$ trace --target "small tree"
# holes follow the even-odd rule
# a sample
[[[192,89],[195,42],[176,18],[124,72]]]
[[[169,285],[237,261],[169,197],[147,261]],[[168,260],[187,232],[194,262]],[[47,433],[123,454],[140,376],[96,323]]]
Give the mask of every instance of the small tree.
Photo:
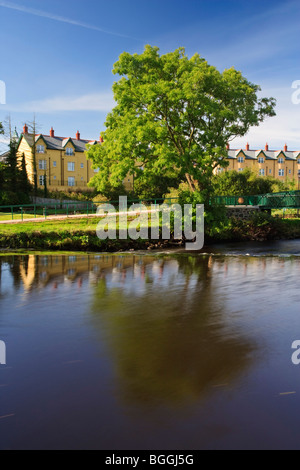
[[[37,196],[38,187],[37,174],[36,150],[36,140],[35,140],[37,128],[36,119],[34,114],[33,120],[28,124],[29,133],[32,137],[31,150],[32,166],[33,170],[34,186],[34,195]]]
[[[25,154],[23,152],[22,157],[19,172],[19,188],[20,192],[27,196],[29,195],[31,188],[28,178],[26,164]]]
[[[17,144],[17,140],[13,137],[10,139],[8,156],[6,157],[7,169],[6,167],[7,180],[7,184],[9,189],[13,191],[17,191],[18,175],[18,163]]]
[[[48,196],[47,181],[47,175],[45,171],[44,176],[44,197],[47,198]]]

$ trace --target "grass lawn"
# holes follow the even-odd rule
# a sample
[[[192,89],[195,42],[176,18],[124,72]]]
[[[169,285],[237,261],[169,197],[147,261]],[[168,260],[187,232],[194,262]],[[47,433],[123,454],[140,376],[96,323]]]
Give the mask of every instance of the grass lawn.
[[[42,216],[40,222],[25,222],[21,224],[6,224],[0,225],[0,235],[8,235],[24,233],[32,233],[37,232],[48,233],[53,232],[57,233],[68,232],[70,233],[78,231],[86,231],[88,232],[93,231],[96,233],[97,224],[102,220],[99,217],[91,218],[84,217],[81,219],[49,220],[45,220]],[[120,227],[124,229],[128,227],[123,223]],[[128,221],[136,219],[128,217]],[[119,228],[118,219],[117,219],[117,225]]]
[[[99,222],[99,218],[83,218],[81,219],[69,219],[57,221],[51,220],[47,221],[44,219],[39,222],[25,222],[21,224],[10,224],[0,225],[0,234],[6,235],[20,233],[42,232],[46,233],[53,232],[64,232],[66,231],[71,232],[80,230],[81,231],[87,231],[96,230],[97,225]]]
[[[4,213],[0,212],[0,221],[5,221],[12,220],[12,214],[10,213]],[[22,215],[19,213],[14,213],[13,216],[13,220],[20,220],[22,219]],[[35,218],[34,215],[35,214],[23,214],[23,219],[28,219]],[[40,215],[35,216],[38,218],[42,218],[44,216]]]

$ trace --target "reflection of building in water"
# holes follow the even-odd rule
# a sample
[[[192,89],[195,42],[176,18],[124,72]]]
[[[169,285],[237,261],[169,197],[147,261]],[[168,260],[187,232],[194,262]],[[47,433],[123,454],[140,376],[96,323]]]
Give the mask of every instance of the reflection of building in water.
[[[83,278],[88,279],[92,282],[97,282],[98,278],[111,272],[118,280],[120,275],[125,281],[126,277],[126,270],[131,269],[134,271],[135,266],[143,266],[144,271],[146,265],[152,263],[152,257],[132,256],[94,255],[75,255],[30,255],[15,257],[14,271],[18,271],[14,274],[18,276],[23,284],[25,291],[29,291],[34,288],[44,287],[52,283],[56,289],[61,283],[73,282],[77,280],[78,287],[82,287]]]
[[[89,255],[81,254],[59,255],[36,255],[32,254],[10,257],[1,257],[1,264],[7,262],[15,287],[23,285],[25,292],[52,284],[53,288],[57,289],[59,285],[77,282],[78,289],[82,287],[83,281],[87,281],[94,284],[105,277],[108,282],[107,286],[114,287],[123,286],[128,293],[142,294],[144,288],[149,283],[158,288],[176,285],[184,285],[185,289],[199,287],[199,274],[201,274],[201,283],[218,272],[228,275],[229,268],[232,276],[234,271],[239,278],[248,276],[247,271],[250,265],[260,271],[265,269],[265,260],[249,258],[244,262],[241,272],[241,264],[226,259],[207,256],[205,276],[203,273],[203,264],[193,256],[187,264],[181,256],[161,257],[151,255],[131,254],[124,254],[113,255],[109,254]]]

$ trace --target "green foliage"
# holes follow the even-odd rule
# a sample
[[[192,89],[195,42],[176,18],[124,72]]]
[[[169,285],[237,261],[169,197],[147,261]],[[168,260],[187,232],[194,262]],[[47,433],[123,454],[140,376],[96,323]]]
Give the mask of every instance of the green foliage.
[[[188,183],[191,190],[208,188],[215,166],[227,166],[226,155],[226,143],[236,136],[244,136],[251,126],[257,126],[265,117],[274,115],[275,100],[266,98],[258,99],[259,86],[251,83],[232,67],[221,73],[197,54],[190,59],[186,56],[184,48],[180,48],[173,52],[160,56],[158,48],[147,45],[142,55],[122,53],[112,72],[121,77],[113,86],[114,97],[117,104],[106,120],[106,130],[102,135],[105,143],[88,147],[88,157],[99,170],[90,183],[106,196],[109,187],[118,188],[128,174],[134,175],[136,182],[141,178],[151,186],[153,179],[165,176],[176,178],[178,185],[185,179]]]
[[[146,173],[135,179],[134,186],[134,190],[132,195],[134,198],[151,200],[149,199],[158,199],[163,198],[164,194],[168,192],[169,188],[177,184],[178,186],[178,180],[172,176],[160,175],[148,175],[146,171]]]
[[[179,193],[178,198],[179,196],[178,203],[183,206],[185,204],[191,204],[194,208],[198,204],[204,204],[205,210],[204,209],[205,223],[205,231],[206,235],[210,238],[218,238],[219,234],[222,234],[226,228],[230,223],[226,215],[226,208],[223,206],[210,206],[207,204],[206,195],[203,195],[203,192],[196,191],[192,192],[189,190],[184,190]]]
[[[21,163],[18,162],[17,148],[17,144],[16,140],[12,139],[9,146],[9,152],[5,162],[0,164],[0,205],[4,206],[8,205],[25,204],[30,202],[29,196],[31,191],[31,187],[28,180],[24,154]]]
[[[221,196],[256,195],[284,191],[295,189],[295,183],[291,181],[282,182],[272,177],[264,177],[258,176],[256,172],[252,169],[246,168],[243,172],[238,172],[234,170],[223,172],[214,176],[212,180],[213,194]]]

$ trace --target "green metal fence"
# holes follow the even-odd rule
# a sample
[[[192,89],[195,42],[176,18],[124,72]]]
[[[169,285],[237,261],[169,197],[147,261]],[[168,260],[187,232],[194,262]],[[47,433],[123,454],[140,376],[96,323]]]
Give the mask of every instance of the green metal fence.
[[[262,195],[244,196],[215,196],[210,199],[210,205],[219,206],[217,205],[232,206],[258,206],[263,209],[275,209],[292,208],[296,209],[300,208],[300,191],[288,191],[290,192],[271,193]]]
[[[51,216],[61,217],[82,216],[88,216],[96,215],[99,207],[107,208],[107,204],[111,204],[117,212],[127,211],[129,207],[142,204],[149,208],[153,205],[156,206],[164,203],[170,205],[177,202],[179,198],[167,198],[169,199],[135,200],[127,200],[126,207],[118,201],[109,201],[108,203],[80,202],[75,201],[65,202],[60,201],[44,204],[10,205],[4,206],[0,206],[0,221],[11,220],[18,220],[25,221],[31,219],[46,219]],[[257,206],[265,210],[276,209],[300,209],[300,191],[288,191],[290,192],[272,193],[263,195],[243,196],[215,196],[210,199],[209,204],[215,206]]]
[[[72,201],[63,203],[59,201],[45,204],[36,204],[14,205],[0,206],[0,222],[8,220],[14,221],[19,220],[24,221],[32,219],[46,219],[51,216],[61,217],[82,216],[88,216],[96,215],[99,207],[107,208],[107,204],[112,205],[116,211],[127,211],[130,207],[135,205],[138,206],[142,204],[149,208],[152,205],[156,206],[164,203],[170,205],[176,202],[178,198],[169,198],[167,199],[139,200],[127,200],[126,206],[119,204],[119,201],[110,201],[106,203],[82,202]]]

